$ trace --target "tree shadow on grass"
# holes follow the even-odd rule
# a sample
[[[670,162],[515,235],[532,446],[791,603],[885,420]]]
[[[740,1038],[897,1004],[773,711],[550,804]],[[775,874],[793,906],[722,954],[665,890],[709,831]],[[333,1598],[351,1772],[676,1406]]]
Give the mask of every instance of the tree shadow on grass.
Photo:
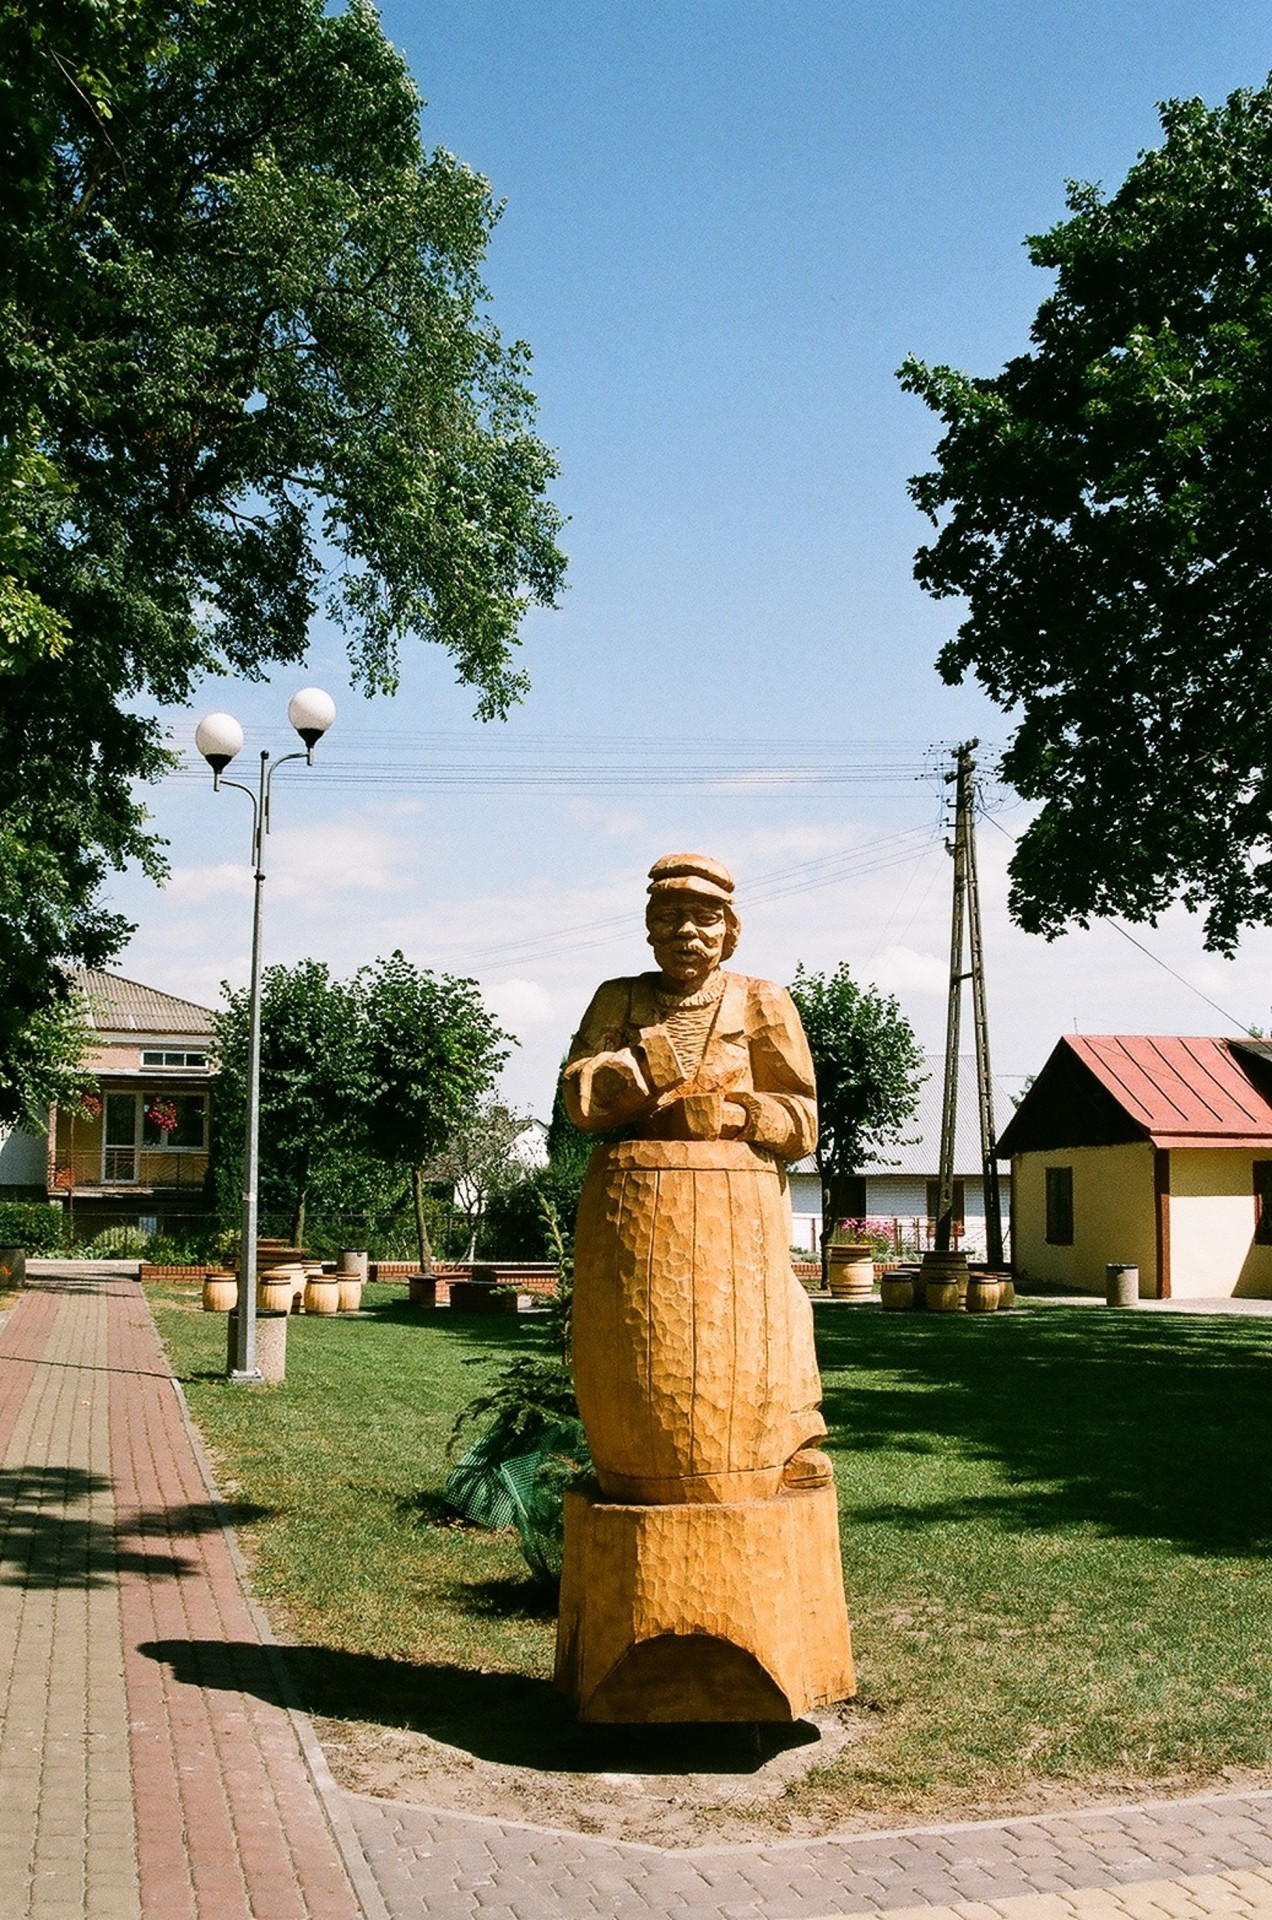
[[[85,1590],[113,1584],[121,1573],[180,1580],[200,1571],[196,1561],[181,1554],[181,1544],[222,1526],[222,1512],[210,1504],[186,1504],[143,1511],[114,1523],[103,1512],[92,1512],[92,1500],[114,1492],[110,1478],[60,1464],[0,1469],[0,1512],[5,1516],[0,1542],[0,1585],[36,1590]],[[224,1516],[240,1526],[263,1517],[269,1510],[242,1502],[229,1506]]]
[[[313,1716],[411,1729],[484,1760],[554,1772],[753,1773],[781,1750],[817,1741],[818,1730],[805,1721],[786,1726],[671,1725],[658,1727],[582,1727],[571,1704],[546,1681],[513,1674],[483,1673],[443,1664],[420,1664],[326,1648],[169,1640],[141,1644],[139,1652],[168,1666],[179,1683],[238,1688],[276,1704],[296,1704]]]
[[[826,1387],[824,1411],[840,1461],[846,1520],[884,1519],[915,1530],[941,1521],[988,1520],[1006,1531],[1090,1528],[1119,1537],[1168,1540],[1184,1551],[1207,1555],[1250,1555],[1272,1547],[1272,1486],[1265,1465],[1272,1442],[1272,1325],[1252,1318],[1116,1314],[1092,1308],[1046,1308],[1000,1317],[858,1315],[848,1324],[818,1325],[818,1344]],[[853,1504],[854,1460],[872,1453],[961,1456],[993,1461],[1001,1477],[982,1495],[902,1505]]]

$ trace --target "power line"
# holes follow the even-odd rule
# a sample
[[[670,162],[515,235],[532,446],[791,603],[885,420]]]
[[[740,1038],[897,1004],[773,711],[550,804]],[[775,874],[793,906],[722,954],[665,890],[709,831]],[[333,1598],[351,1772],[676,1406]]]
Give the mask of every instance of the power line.
[[[1248,1034],[1251,1030],[1249,1025],[1227,1011],[1177,971],[1134,936],[1118,920],[1108,917],[1101,921],[1117,932],[1141,953],[1156,964],[1239,1031]],[[1019,844],[1018,837],[1012,834],[989,813],[983,813],[984,817],[1015,845]]]

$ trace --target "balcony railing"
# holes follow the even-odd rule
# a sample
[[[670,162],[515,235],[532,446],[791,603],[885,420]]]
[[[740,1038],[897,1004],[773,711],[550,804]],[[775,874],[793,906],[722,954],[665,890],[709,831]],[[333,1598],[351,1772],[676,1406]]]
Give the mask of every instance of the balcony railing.
[[[49,1192],[117,1192],[192,1193],[203,1190],[208,1155],[203,1150],[111,1147],[84,1152],[57,1154],[49,1174]]]

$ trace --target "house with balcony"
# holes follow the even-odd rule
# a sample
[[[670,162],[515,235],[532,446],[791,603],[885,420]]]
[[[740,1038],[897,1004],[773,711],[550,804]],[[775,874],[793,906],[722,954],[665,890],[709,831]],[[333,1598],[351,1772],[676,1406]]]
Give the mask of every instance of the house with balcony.
[[[97,1083],[84,1111],[52,1108],[43,1145],[45,1195],[72,1213],[77,1231],[88,1236],[105,1225],[128,1224],[149,1232],[178,1230],[206,1219],[205,1178],[207,1172],[213,1014],[206,1007],[103,970],[77,969],[75,979],[85,997],[93,1043],[85,1063]],[[17,1164],[17,1135],[4,1146]]]

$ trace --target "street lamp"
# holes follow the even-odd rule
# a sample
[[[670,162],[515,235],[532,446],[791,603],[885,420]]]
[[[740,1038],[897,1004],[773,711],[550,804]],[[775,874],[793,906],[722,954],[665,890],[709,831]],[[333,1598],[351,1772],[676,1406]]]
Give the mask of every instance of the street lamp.
[[[196,728],[196,746],[213,771],[215,792],[226,786],[247,794],[253,809],[252,848],[254,871],[254,903],[249,1002],[249,1034],[245,1152],[236,1350],[227,1372],[230,1382],[259,1385],[263,1379],[256,1361],[256,1250],[258,1206],[261,942],[264,873],[264,840],[269,831],[272,778],[280,766],[301,759],[312,765],[313,749],[335,718],[335,706],[329,695],[317,688],[306,688],[294,694],[287,708],[289,721],[304,743],[304,752],[290,752],[271,764],[268,750],[261,750],[258,789],[224,778],[224,771],[243,746],[243,730],[229,713],[208,714]]]

